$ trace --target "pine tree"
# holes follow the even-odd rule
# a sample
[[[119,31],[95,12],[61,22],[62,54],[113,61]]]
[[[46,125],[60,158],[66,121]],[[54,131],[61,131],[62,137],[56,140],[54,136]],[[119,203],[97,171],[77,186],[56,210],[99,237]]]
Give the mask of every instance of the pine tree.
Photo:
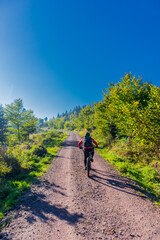
[[[25,139],[29,137],[29,134],[34,133],[36,130],[36,125],[38,122],[38,121],[33,114],[33,111],[31,110],[27,110],[23,108],[23,104],[22,99],[16,99],[14,102],[9,105],[6,105],[5,112],[6,117],[8,121],[10,129],[11,132],[15,133],[20,143],[23,136]]]
[[[7,127],[7,121],[4,116],[4,113],[2,105],[0,105],[0,143],[3,144],[4,143],[6,139]]]

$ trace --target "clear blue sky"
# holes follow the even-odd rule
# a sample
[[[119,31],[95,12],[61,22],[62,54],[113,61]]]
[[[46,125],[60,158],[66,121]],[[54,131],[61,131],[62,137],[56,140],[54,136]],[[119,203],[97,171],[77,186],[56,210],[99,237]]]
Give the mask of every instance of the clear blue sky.
[[[14,98],[23,98],[24,106],[28,109],[32,109],[37,117],[52,117],[67,110],[69,110],[77,105],[86,105],[102,100],[102,91],[108,87],[108,83],[113,82],[118,82],[126,73],[130,72],[134,75],[143,77],[143,81],[149,81],[158,87],[160,83],[160,0],[78,0],[33,0],[0,0],[0,103],[4,105],[13,102]]]

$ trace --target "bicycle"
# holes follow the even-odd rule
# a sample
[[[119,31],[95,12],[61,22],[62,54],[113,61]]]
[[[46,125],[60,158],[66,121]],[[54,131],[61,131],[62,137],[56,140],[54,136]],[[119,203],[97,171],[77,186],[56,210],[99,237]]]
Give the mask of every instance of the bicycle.
[[[90,175],[91,166],[91,162],[93,162],[92,151],[90,151],[89,150],[88,155],[86,159],[86,163],[85,170],[88,170],[86,171],[87,173],[88,178]],[[80,149],[83,149],[81,146]],[[93,148],[95,148],[94,146]]]
[[[93,162],[92,153],[93,152],[89,152],[89,156],[87,157],[86,166],[87,170],[86,168],[87,172],[87,175],[89,178],[90,174],[91,166],[91,162]]]

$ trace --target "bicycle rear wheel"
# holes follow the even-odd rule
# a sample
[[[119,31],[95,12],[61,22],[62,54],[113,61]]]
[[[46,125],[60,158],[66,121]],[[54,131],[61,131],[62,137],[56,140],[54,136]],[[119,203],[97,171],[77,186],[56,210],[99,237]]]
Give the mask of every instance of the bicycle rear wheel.
[[[90,158],[88,158],[87,161],[87,176],[89,177],[90,176],[90,172],[91,166]]]

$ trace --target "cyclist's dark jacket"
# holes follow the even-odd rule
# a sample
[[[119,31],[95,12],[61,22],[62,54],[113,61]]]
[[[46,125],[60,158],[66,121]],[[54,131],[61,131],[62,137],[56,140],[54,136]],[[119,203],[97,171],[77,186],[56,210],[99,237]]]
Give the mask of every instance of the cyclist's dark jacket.
[[[78,145],[79,148],[82,146],[84,138],[82,138]],[[96,141],[92,138],[91,138],[96,147],[98,147],[98,145]],[[90,146],[92,147],[84,147],[85,151],[87,149],[92,149],[94,147]]]

